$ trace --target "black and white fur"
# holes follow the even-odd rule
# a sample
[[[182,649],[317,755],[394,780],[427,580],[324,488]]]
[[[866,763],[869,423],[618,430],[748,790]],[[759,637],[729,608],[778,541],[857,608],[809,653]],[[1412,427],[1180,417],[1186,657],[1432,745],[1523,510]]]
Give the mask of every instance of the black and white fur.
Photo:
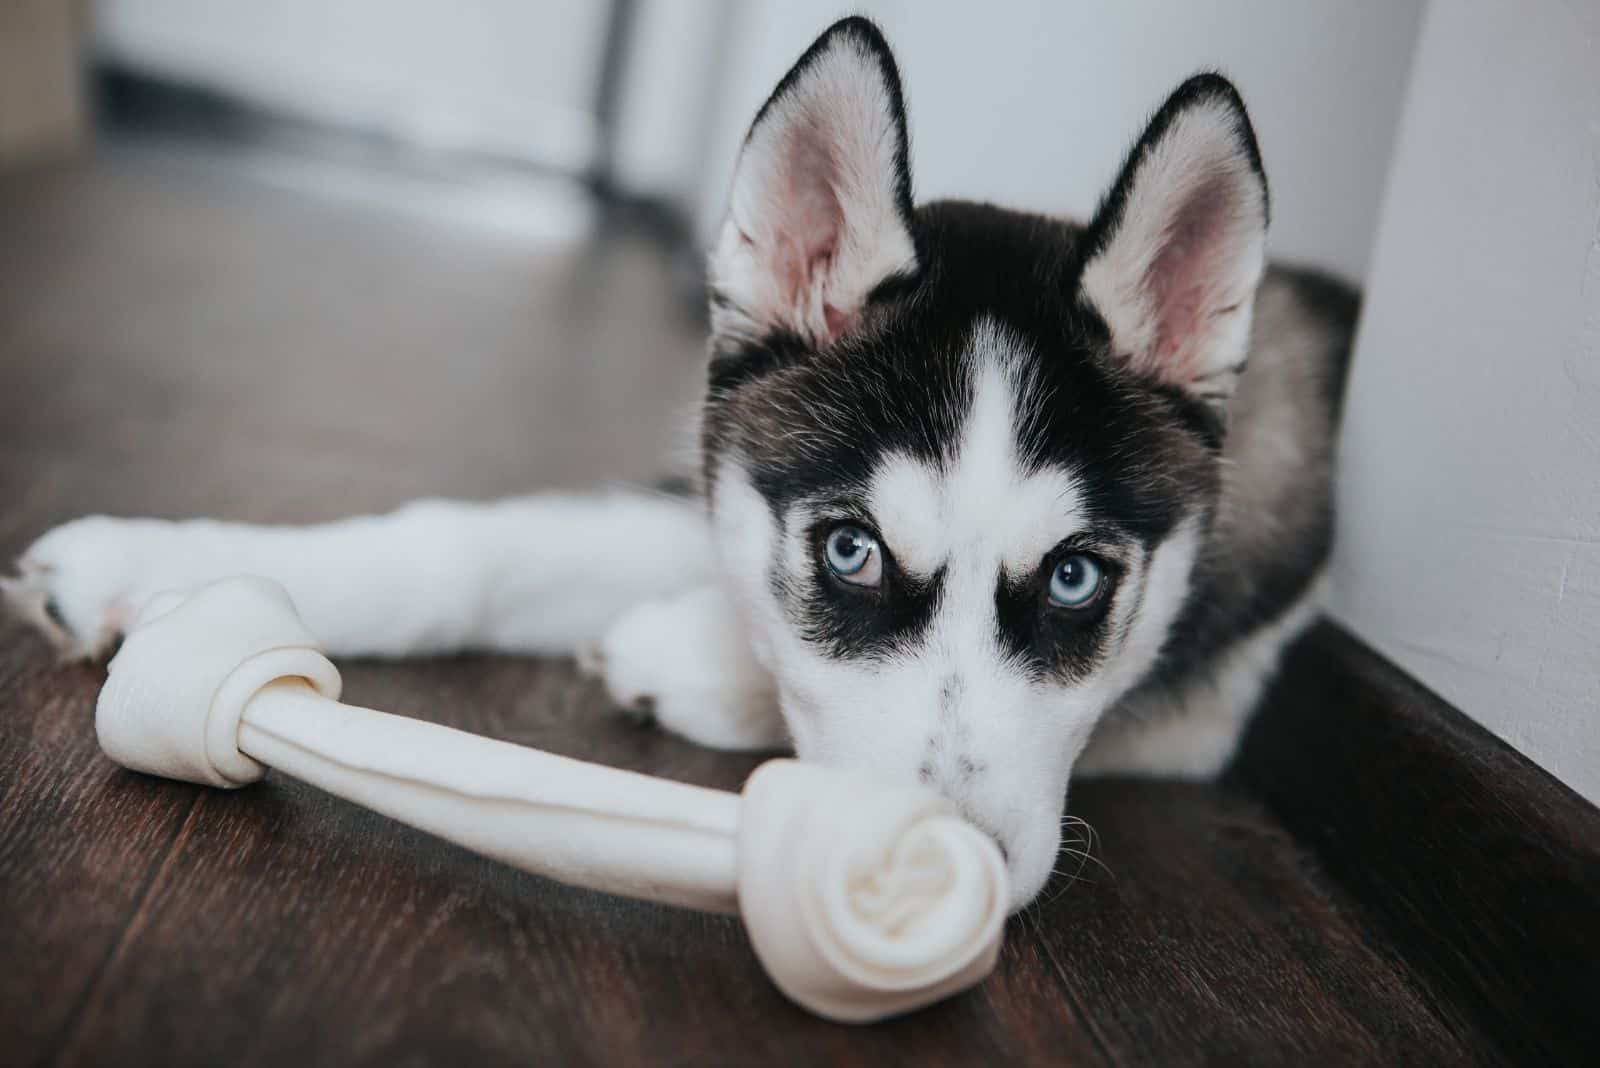
[[[1209,776],[1224,766],[1284,644],[1310,620],[1331,533],[1330,468],[1356,299],[1320,276],[1265,267],[1268,191],[1251,125],[1234,87],[1214,74],[1186,81],[1156,114],[1088,227],[970,202],[913,203],[901,82],[888,47],[870,22],[848,18],[829,29],[801,58],[756,117],[738,164],[728,217],[711,258],[713,338],[703,422],[703,501],[648,495],[541,496],[495,503],[418,502],[393,513],[300,529],[89,517],[48,532],[23,555],[9,598],[71,654],[102,653],[152,593],[244,571],[284,581],[310,625],[336,654],[406,655],[462,648],[583,655],[622,705],[649,704],[661,725],[709,746],[795,749],[803,757],[936,786],[1003,845],[1020,907],[1042,887],[1054,866],[1070,771]],[[875,584],[849,582],[829,563],[828,540],[843,525],[867,536]],[[1101,580],[1088,607],[1062,609],[1051,582],[1067,556],[1093,561]]]

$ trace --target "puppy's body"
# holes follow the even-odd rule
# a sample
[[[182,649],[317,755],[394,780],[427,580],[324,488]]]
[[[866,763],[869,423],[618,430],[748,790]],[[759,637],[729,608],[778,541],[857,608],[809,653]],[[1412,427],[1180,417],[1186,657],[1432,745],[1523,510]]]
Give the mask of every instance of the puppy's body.
[[[1267,191],[1249,124],[1232,88],[1214,76],[1187,82],[1155,118],[1088,227],[954,201],[913,208],[899,80],[886,46],[871,24],[846,19],[816,42],[758,115],[740,163],[728,221],[712,258],[714,338],[703,427],[704,502],[640,495],[531,498],[494,504],[417,503],[390,515],[295,529],[94,518],[58,527],[28,550],[10,596],[68,650],[99,653],[152,593],[246,570],[279,578],[333,652],[396,655],[465,647],[582,654],[621,704],[649,702],[661,724],[709,745],[750,748],[792,744],[802,756],[926,783],[946,793],[1005,847],[1021,904],[1051,872],[1069,771],[1209,775],[1224,764],[1284,644],[1310,619],[1331,533],[1330,468],[1356,300],[1339,285],[1305,272],[1262,270]]]
[[[1206,777],[1222,769],[1283,647],[1316,616],[1333,529],[1332,474],[1344,381],[1359,303],[1353,290],[1315,272],[1272,267],[1258,288],[1249,362],[1230,401],[1228,431],[1221,448],[1219,495],[1185,602],[1154,669],[1098,726],[1094,741],[1078,765],[1080,773],[1147,768]]]

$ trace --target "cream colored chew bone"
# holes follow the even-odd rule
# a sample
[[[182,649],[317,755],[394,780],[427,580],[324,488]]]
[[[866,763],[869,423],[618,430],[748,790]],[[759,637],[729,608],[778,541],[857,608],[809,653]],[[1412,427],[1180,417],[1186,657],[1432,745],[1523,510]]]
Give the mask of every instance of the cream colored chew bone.
[[[99,741],[110,758],[136,771],[215,786],[240,787],[261,778],[269,767],[519,868],[572,884],[681,906],[743,915],[758,956],[777,985],[796,1002],[831,1019],[865,1023],[930,1003],[982,980],[996,961],[1008,895],[1004,865],[995,845],[931,792],[887,786],[785,759],[762,765],[739,796],[598,766],[408,718],[340,704],[340,677],[296,615],[284,590],[267,580],[240,577],[209,586],[187,598],[169,595],[150,605],[114,660],[96,710]]]

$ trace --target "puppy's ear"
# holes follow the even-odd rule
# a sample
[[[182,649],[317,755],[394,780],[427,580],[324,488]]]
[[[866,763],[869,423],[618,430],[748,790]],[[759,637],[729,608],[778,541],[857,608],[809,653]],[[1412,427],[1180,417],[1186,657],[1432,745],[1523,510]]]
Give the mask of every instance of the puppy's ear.
[[[1086,234],[1082,292],[1108,325],[1115,353],[1135,371],[1221,404],[1230,394],[1246,357],[1255,288],[1263,271],[1268,208],[1267,187],[1252,127],[1236,89],[1220,75],[1204,74],[1183,83],[1164,104],[1134,147]]]
[[[907,135],[898,70],[880,31],[864,18],[848,18],[833,25],[808,49],[757,114],[737,164],[729,211],[711,258],[713,330],[720,340],[756,341],[782,330],[821,346],[850,331],[872,291],[887,279],[916,271],[917,258],[911,231],[911,201]]]

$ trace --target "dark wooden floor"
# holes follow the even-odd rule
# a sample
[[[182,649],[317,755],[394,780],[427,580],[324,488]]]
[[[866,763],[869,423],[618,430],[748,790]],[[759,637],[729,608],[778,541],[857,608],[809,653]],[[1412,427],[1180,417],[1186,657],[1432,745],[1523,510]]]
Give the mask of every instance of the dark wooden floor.
[[[85,1064],[780,1063],[1344,1064],[1477,1063],[1484,1055],[1304,849],[1250,794],[1194,785],[1107,783],[1076,787],[1071,808],[1099,831],[1092,864],[1070,856],[1039,904],[1011,921],[999,971],[977,992],[889,1024],[861,1030],[821,1022],[788,1005],[767,983],[736,922],[605,898],[523,876],[283,779],[225,794],[121,772],[98,754],[91,720],[100,669],[54,664],[43,643],[8,621],[0,624],[0,1062]],[[98,159],[0,176],[0,556],[8,560],[50,525],[89,511],[303,521],[395,505],[418,494],[487,496],[599,478],[642,478],[661,468],[681,406],[692,398],[699,343],[653,250],[623,238],[563,249],[414,211],[292,191],[240,167],[179,152],[122,149]],[[566,662],[469,657],[420,663],[348,665],[348,698],[572,755],[703,784],[736,787],[752,761],[700,750],[625,720]]]

